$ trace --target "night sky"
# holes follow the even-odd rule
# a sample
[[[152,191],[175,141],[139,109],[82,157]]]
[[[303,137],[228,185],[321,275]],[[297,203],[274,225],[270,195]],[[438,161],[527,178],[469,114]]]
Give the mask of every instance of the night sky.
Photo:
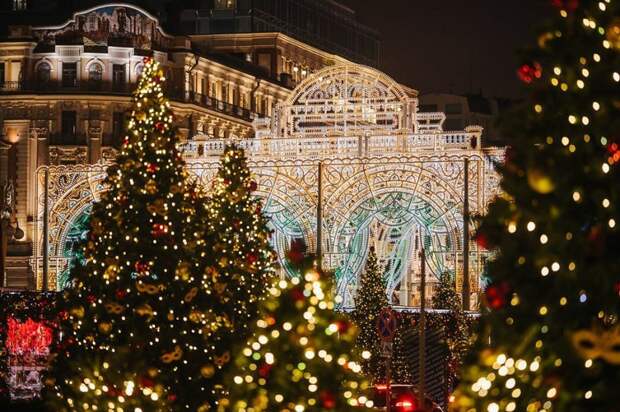
[[[397,80],[418,90],[422,93],[439,92],[465,93],[482,91],[485,96],[510,97],[520,97],[520,87],[515,72],[518,62],[516,51],[523,46],[532,45],[535,40],[535,28],[547,19],[553,11],[548,0],[338,0],[357,12],[359,21],[378,30],[382,39],[382,69]]]

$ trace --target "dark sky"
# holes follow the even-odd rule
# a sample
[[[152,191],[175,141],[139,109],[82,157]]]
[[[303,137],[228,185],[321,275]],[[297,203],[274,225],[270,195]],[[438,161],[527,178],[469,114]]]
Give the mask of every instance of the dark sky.
[[[516,53],[518,48],[532,44],[535,40],[535,29],[554,12],[548,0],[338,0],[357,12],[359,21],[378,30],[382,39],[382,69],[397,80],[418,90],[422,93],[437,92],[465,93],[483,91],[484,96],[517,97],[520,93],[519,81],[514,73],[518,64]]]

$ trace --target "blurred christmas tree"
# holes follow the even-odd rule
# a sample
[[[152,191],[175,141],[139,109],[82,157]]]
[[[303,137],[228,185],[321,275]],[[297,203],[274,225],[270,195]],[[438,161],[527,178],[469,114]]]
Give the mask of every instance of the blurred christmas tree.
[[[262,300],[269,294],[268,290],[274,279],[274,269],[275,253],[269,243],[270,231],[267,226],[267,221],[262,212],[262,201],[254,196],[257,186],[251,175],[243,149],[230,144],[225,148],[209,200],[205,205],[206,212],[200,215],[206,218],[202,223],[207,227],[208,236],[206,245],[208,255],[214,257],[212,265],[207,268],[213,287],[211,294],[218,299],[213,299],[213,310],[226,316],[230,321],[229,328],[223,328],[212,335],[211,340],[216,347],[216,355],[214,362],[216,373],[212,381],[222,386],[236,344],[243,345],[251,333],[251,328],[259,317],[259,307]],[[208,401],[214,406],[219,396],[213,396]]]
[[[361,277],[355,300],[355,311],[350,315],[359,330],[356,342],[357,347],[360,351],[368,353],[362,361],[362,368],[365,374],[374,382],[382,382],[386,380],[385,367],[385,360],[381,358],[381,338],[377,330],[377,319],[382,309],[388,307],[385,283],[382,272],[379,266],[374,248],[370,248],[365,269]]]
[[[368,384],[360,375],[361,367],[355,357],[356,329],[344,316],[333,311],[337,301],[330,297],[331,286],[326,276],[311,267],[300,268],[300,276],[287,281],[282,279],[270,288],[271,297],[262,305],[261,317],[256,323],[253,336],[235,360],[237,369],[234,374],[230,397],[224,401],[234,411],[258,412],[263,411],[337,411],[366,410],[365,405],[369,400],[362,395]],[[303,259],[298,264],[309,260]]]
[[[444,334],[446,347],[448,355],[448,382],[449,388],[453,388],[456,381],[457,375],[463,359],[470,347],[470,335],[469,324],[466,317],[459,294],[457,293],[452,276],[448,273],[441,274],[439,286],[433,298],[433,308],[447,310],[446,315],[441,316],[443,320],[441,324]]]
[[[172,125],[172,115],[163,91],[164,75],[157,62],[147,57],[141,79],[133,96],[133,109],[126,137],[114,165],[108,168],[105,183],[109,189],[93,207],[88,238],[84,248],[84,262],[78,262],[71,273],[72,281],[60,303],[62,344],[53,367],[49,401],[54,410],[104,410],[121,408],[127,405],[144,410],[206,410],[209,405],[203,403],[213,389],[209,380],[216,371],[208,361],[217,355],[209,337],[230,323],[226,316],[215,311],[210,294],[215,287],[206,267],[208,260],[204,258],[204,229],[200,227],[198,205],[204,201],[188,179],[181,156],[176,147],[178,138]],[[170,406],[155,406],[151,402],[159,400],[158,387]]]
[[[524,108],[508,119],[514,145],[507,151],[505,164],[500,167],[505,198],[494,201],[482,222],[477,238],[477,242],[497,249],[497,256],[488,266],[490,284],[485,291],[488,310],[483,313],[477,344],[477,354],[463,373],[464,379],[456,396],[455,411],[617,411],[620,403],[620,357],[618,349],[620,345],[620,261],[619,246],[620,162],[620,1],[554,0],[559,15],[539,37],[539,47],[531,52],[518,74],[529,87],[529,98]]]

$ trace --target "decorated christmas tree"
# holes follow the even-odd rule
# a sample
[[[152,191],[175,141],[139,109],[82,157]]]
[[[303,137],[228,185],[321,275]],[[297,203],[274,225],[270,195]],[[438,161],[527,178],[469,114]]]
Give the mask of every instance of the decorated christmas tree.
[[[189,181],[177,146],[178,138],[172,125],[172,114],[163,91],[164,75],[157,62],[147,57],[141,79],[133,96],[133,108],[127,134],[114,164],[108,168],[105,183],[108,189],[93,206],[88,237],[83,251],[84,260],[77,262],[71,273],[71,286],[64,291],[60,304],[60,328],[63,339],[48,382],[50,406],[56,411],[75,410],[109,410],[131,406],[131,410],[207,410],[209,405],[203,402],[214,390],[210,380],[216,371],[210,362],[217,354],[210,337],[229,325],[229,319],[213,309],[211,293],[215,286],[207,270],[209,259],[204,258],[204,229],[199,224],[201,196]]]
[[[441,315],[442,323],[441,323],[445,338],[445,342],[448,355],[448,385],[452,389],[463,359],[470,347],[470,334],[469,325],[462,304],[461,299],[455,288],[455,284],[452,277],[448,272],[441,275],[439,286],[433,298],[433,309],[447,310],[447,313]]]
[[[374,248],[370,248],[365,269],[361,277],[355,300],[355,309],[351,316],[359,331],[356,344],[360,351],[367,352],[370,356],[366,355],[366,359],[362,359],[362,368],[365,374],[374,382],[385,382],[385,361],[381,357],[381,338],[378,333],[376,324],[378,316],[383,308],[388,307],[385,281],[375,253]]]
[[[235,360],[236,369],[232,377],[234,384],[231,389],[230,397],[221,403],[234,411],[258,412],[263,411],[335,411],[366,410],[365,404],[370,401],[364,396],[368,384],[360,375],[361,367],[355,355],[356,328],[348,322],[345,316],[334,311],[337,300],[331,297],[331,287],[326,275],[311,267],[300,271],[300,276],[277,282],[270,288],[270,296],[262,306],[261,317],[254,326],[254,333]]]
[[[488,267],[490,285],[486,288],[486,301],[476,345],[477,353],[463,372],[464,378],[457,394],[454,409],[464,411],[617,411],[620,403],[620,351],[620,255],[619,251],[620,152],[620,2],[613,0],[554,0],[558,15],[540,35],[537,48],[530,52],[518,73],[529,89],[529,96],[523,108],[507,118],[508,131],[514,138],[501,170],[504,196],[492,203],[477,235],[477,241],[497,251]]]

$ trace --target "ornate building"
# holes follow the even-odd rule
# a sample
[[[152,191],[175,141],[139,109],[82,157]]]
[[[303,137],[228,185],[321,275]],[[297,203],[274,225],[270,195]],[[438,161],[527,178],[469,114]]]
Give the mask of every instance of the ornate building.
[[[281,256],[293,239],[303,238],[311,249],[320,252],[325,266],[335,271],[340,293],[350,305],[369,245],[375,245],[385,267],[390,297],[401,304],[416,304],[420,279],[419,249],[426,248],[429,298],[438,275],[447,271],[463,284],[463,261],[471,262],[469,287],[474,301],[484,253],[465,242],[463,208],[480,213],[498,188],[492,160],[501,156],[500,151],[482,148],[482,128],[474,126],[452,132],[443,132],[444,113],[418,113],[417,92],[397,83],[376,69],[360,65],[277,32],[251,33],[168,35],[154,16],[135,6],[112,4],[76,12],[68,22],[51,26],[13,26],[0,46],[0,120],[3,142],[0,152],[0,182],[8,183],[6,193],[13,199],[4,214],[13,229],[8,247],[5,283],[7,287],[62,288],[91,206],[105,188],[101,183],[106,163],[113,156],[124,129],[124,118],[132,88],[141,70],[144,55],[152,55],[166,69],[172,106],[190,170],[206,185],[216,171],[218,156],[226,141],[235,140],[246,148],[274,231],[274,244]]]

